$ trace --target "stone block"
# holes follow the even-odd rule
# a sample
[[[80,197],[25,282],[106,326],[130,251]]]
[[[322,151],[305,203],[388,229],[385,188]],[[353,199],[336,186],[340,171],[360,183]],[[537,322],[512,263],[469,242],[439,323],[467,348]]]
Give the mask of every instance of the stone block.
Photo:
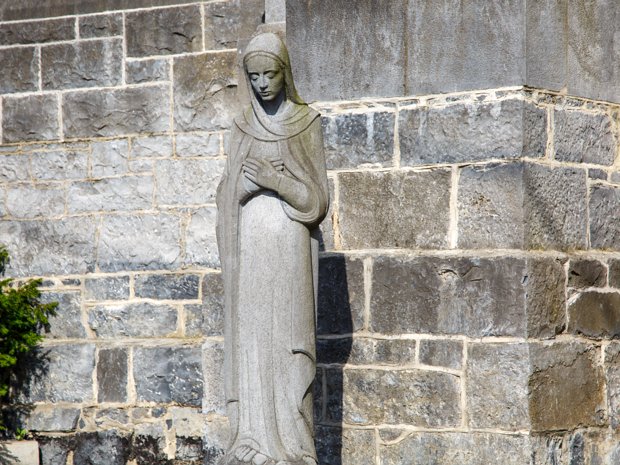
[[[466,385],[469,427],[478,429],[523,430],[529,429],[528,394],[529,356],[527,344],[474,344],[469,345],[466,373]]]
[[[98,265],[102,271],[169,269],[176,267],[179,263],[181,252],[179,226],[179,217],[163,213],[158,215],[121,215],[104,217],[101,229],[98,247]]]
[[[578,342],[559,342],[555,343],[530,343],[531,373],[529,383],[529,410],[532,431],[572,430],[577,427],[600,426],[605,424],[605,410],[604,381],[602,369],[600,365],[600,349],[594,345]]]
[[[448,246],[449,207],[451,174],[449,169],[437,169],[432,171],[418,172],[405,171],[393,172],[355,172],[339,174],[340,197],[338,214],[340,225],[342,246],[346,249],[385,248],[440,248]]]
[[[75,39],[75,18],[60,18],[56,19],[11,23],[7,23],[0,25],[0,45],[26,44],[51,42]]]
[[[265,0],[265,23],[271,23],[286,22],[286,9],[285,0]]]
[[[426,365],[443,367],[458,370],[462,369],[463,353],[463,342],[459,340],[439,339],[424,339],[420,341],[419,358],[420,363]]]
[[[176,155],[180,157],[212,157],[220,155],[220,133],[200,133],[198,134],[176,134],[175,141]]]
[[[51,302],[58,302],[56,310],[57,315],[49,318],[51,331],[45,334],[46,338],[54,339],[73,338],[86,338],[86,331],[81,322],[81,305],[82,301],[80,291],[57,291],[55,292],[44,292],[41,296],[41,301],[46,303]]]
[[[192,274],[155,274],[153,275],[137,275],[135,278],[135,297],[142,298],[168,300],[193,300],[198,299],[199,290],[200,276]]]
[[[205,46],[205,50],[225,49],[236,48],[239,33],[240,19],[240,6],[239,1],[228,1],[212,2],[205,4],[204,13],[204,24]],[[250,36],[252,31],[248,31]]]
[[[237,79],[236,75],[237,55],[233,50],[219,53],[208,53],[175,58],[173,66],[174,84],[174,123],[177,131],[191,131],[200,130],[211,131],[229,128],[233,117],[241,111],[236,97]]]
[[[211,268],[220,268],[220,262],[215,233],[216,216],[217,214],[215,207],[205,207],[192,212],[186,232],[186,243],[185,264],[189,266],[199,266]]]
[[[589,179],[600,180],[606,181],[608,177],[608,172],[602,169],[593,168],[589,168],[588,171],[588,177]]]
[[[375,344],[374,353],[374,363],[384,365],[394,365],[399,366],[412,364],[415,359],[415,352],[416,344],[414,340],[402,339],[404,340],[386,340],[378,339]]]
[[[2,103],[2,143],[9,143],[25,141],[48,140],[57,140],[59,136],[58,101],[56,95],[31,95],[23,97],[4,97]]]
[[[620,289],[620,259],[613,259],[609,261],[609,286]]]
[[[41,276],[73,274],[81,274],[94,271],[95,251],[95,221],[91,218],[67,218],[60,220],[9,221],[0,222],[0,236],[11,255],[12,261],[7,273],[14,276]]]
[[[394,122],[395,114],[391,112],[371,112],[367,113],[337,114],[323,116],[321,121],[323,129],[326,161],[328,169],[356,168],[361,165],[370,164],[384,167],[392,165],[394,146]]]
[[[123,57],[122,39],[102,39],[50,45],[41,48],[42,85],[44,90],[66,89],[92,87],[114,86],[121,84],[121,73]]]
[[[123,34],[122,13],[111,13],[109,14],[102,14],[98,15],[82,16],[78,18],[79,26],[79,32],[80,38],[94,38],[114,36],[118,36]]]
[[[98,389],[98,395],[97,400],[99,403],[106,402],[127,402],[128,361],[128,354],[126,349],[116,348],[111,349],[100,349],[98,353],[97,373]]]
[[[344,428],[332,426],[318,426],[315,430],[316,436],[315,440],[316,444],[318,460],[321,465],[340,465],[345,464],[368,465],[375,465],[376,445],[376,439],[374,430],[362,429]]]
[[[618,143],[614,135],[614,128],[611,116],[604,114],[594,114],[577,111],[567,111],[555,109],[554,114],[555,127],[554,134],[555,159],[569,162],[598,164],[610,166],[614,163]]]
[[[75,438],[76,444],[73,457],[76,464],[78,463],[88,465],[125,465],[131,453],[131,444],[130,437],[117,430],[112,429],[104,431],[78,433]]]
[[[61,436],[57,437],[51,436],[41,436],[38,438],[40,454],[41,465],[65,465],[66,463],[68,454],[74,443],[74,436]]]
[[[200,205],[214,202],[217,187],[225,165],[225,160],[204,158],[206,159],[193,159],[183,160],[179,159],[158,161],[156,168],[156,181],[157,187],[156,202],[160,205]]]
[[[39,405],[29,412],[28,417],[25,423],[25,428],[31,431],[42,432],[70,432],[76,429],[78,420],[80,416],[80,408],[70,408],[55,406]]]
[[[527,435],[494,434],[485,432],[476,433],[446,432],[418,432],[410,434],[398,442],[381,445],[379,449],[380,465],[412,465],[416,464],[435,465],[476,465],[487,464],[522,465],[530,463],[530,454],[529,439]]]
[[[93,212],[109,212],[139,210],[149,210],[152,206],[154,185],[152,176],[127,176],[120,178],[112,178],[73,183],[69,188],[67,196],[67,210],[69,214]]]
[[[590,233],[591,248],[612,250],[616,251],[620,250],[620,223],[618,220],[618,213],[620,210],[620,188],[603,185],[596,185],[591,188],[589,201]]]
[[[129,276],[107,276],[105,277],[99,277],[95,278],[87,277],[84,284],[84,299],[88,301],[123,300],[128,299],[130,294],[129,285],[130,283]]]
[[[90,309],[88,315],[88,324],[98,338],[147,337],[168,337],[176,333],[177,329],[178,313],[176,308],[167,305],[143,302],[135,303],[108,305],[98,305]]]
[[[607,269],[600,261],[587,259],[570,260],[568,274],[568,286],[571,287],[581,289],[591,287],[605,287],[607,282]]]
[[[566,327],[566,302],[564,260],[550,257],[543,258],[531,258],[527,260],[527,268],[525,277],[527,317],[527,331],[529,337],[540,338],[549,338],[561,333]]]
[[[57,217],[64,214],[65,210],[65,187],[33,185],[21,185],[7,188],[6,193],[6,209],[9,214],[16,218],[29,218],[52,217]]]
[[[366,369],[345,369],[343,380],[343,419],[345,423],[356,425],[407,424],[420,427],[455,427],[461,424],[460,391],[460,381],[458,377],[450,374],[435,371],[409,370],[390,371]]]
[[[75,138],[103,137],[146,132],[161,132],[170,130],[169,86],[155,86],[69,92],[64,94],[62,107],[65,138]]]
[[[218,341],[206,341],[202,346],[204,377],[204,395],[202,401],[202,411],[206,414],[214,413],[222,415],[226,414],[224,394],[224,381],[223,376],[224,352],[223,343]]]
[[[348,334],[364,329],[364,304],[365,300],[364,279],[364,265],[362,259],[343,255],[329,255],[321,258],[319,262],[319,275],[317,313],[317,331],[318,335],[333,334]]]
[[[166,445],[166,439],[163,424],[147,424],[140,424],[134,431],[134,436],[132,442],[132,456],[138,464],[143,464],[156,463],[167,464],[171,462],[167,459],[169,454],[165,453]]]
[[[598,338],[616,338],[620,337],[620,292],[605,292],[587,291],[578,295],[577,298],[571,301],[568,307],[568,316],[569,320],[568,329],[571,333],[584,335],[587,337]]]
[[[613,342],[605,348],[605,371],[607,395],[607,405],[611,428],[617,431],[620,426],[620,343]]]
[[[189,461],[189,463],[202,463],[203,455],[203,442],[201,438],[177,437],[176,442],[176,448],[175,457],[176,459]]]
[[[148,82],[163,81],[170,80],[170,64],[168,60],[164,59],[154,59],[150,60],[128,61],[126,63],[126,82],[129,84],[136,84]]]
[[[415,340],[404,339],[400,340],[386,340],[361,337],[346,337],[337,339],[317,339],[317,352],[318,362],[327,364],[374,365],[397,366],[412,365],[415,361],[415,354],[416,344]]]
[[[135,160],[128,160],[129,171],[135,174],[154,174],[154,168],[155,164],[154,160],[143,159]]]
[[[166,55],[202,51],[201,15],[199,5],[189,5],[189,6],[147,10],[135,11],[126,13],[125,25],[127,45],[127,55],[131,57],[140,57],[152,55]]]
[[[131,146],[131,158],[165,158],[173,156],[173,147],[172,138],[169,136],[151,136],[149,137],[145,137],[133,138]]]
[[[200,406],[203,395],[203,384],[201,352],[199,347],[156,347],[152,348],[138,347],[134,349],[133,375],[135,380],[137,397],[140,402],[174,403],[182,405]]]
[[[219,336],[223,335],[224,329],[224,287],[221,274],[217,273],[210,273],[203,276],[202,291],[203,304],[197,308],[193,309],[191,313],[192,317],[188,319],[188,314],[186,310],[186,323],[189,327],[190,321],[192,324],[191,335],[212,336]],[[201,332],[197,335],[196,328],[199,321]],[[186,333],[188,329],[186,326]]]
[[[443,107],[424,107],[401,110],[399,114],[399,134],[401,157],[401,165],[406,166],[426,165],[437,163],[453,163],[494,159],[515,159],[525,157],[543,157],[546,144],[546,112],[530,103],[515,99],[492,102],[459,103]]]
[[[107,176],[113,176],[127,173],[128,169],[128,157],[129,147],[127,139],[119,139],[97,142],[92,142],[92,153],[90,161],[92,176],[96,178]]]
[[[19,48],[0,49],[0,61],[3,65],[0,71],[0,94],[6,94],[16,92],[26,92],[38,90],[38,73],[39,69],[38,62],[38,57],[34,47],[21,47]]]
[[[19,155],[7,154],[9,155],[0,155],[0,183],[30,180],[29,165],[30,165],[28,155],[17,154]]]
[[[42,181],[54,181],[84,179],[88,177],[88,155],[86,151],[72,150],[67,151],[33,152],[30,156],[30,167],[32,176],[35,180]]]

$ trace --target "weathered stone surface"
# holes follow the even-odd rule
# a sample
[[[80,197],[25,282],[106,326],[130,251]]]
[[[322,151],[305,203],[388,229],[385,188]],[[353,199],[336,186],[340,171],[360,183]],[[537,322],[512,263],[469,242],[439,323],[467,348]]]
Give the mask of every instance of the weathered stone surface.
[[[86,278],[84,286],[84,296],[85,300],[97,301],[114,300],[123,300],[129,298],[129,276],[108,276],[110,277]]]
[[[177,160],[159,160],[156,166],[156,179],[157,189],[156,202],[161,205],[200,205],[214,202],[217,185],[225,166],[225,160],[204,158],[206,159]]]
[[[155,274],[153,275],[139,275],[135,277],[135,296],[139,298],[143,298],[169,300],[187,300],[198,299],[200,276],[191,274]]]
[[[571,301],[568,309],[569,321],[568,330],[573,333],[595,338],[616,338],[620,337],[620,293],[616,292],[603,292],[588,291],[580,294],[575,300]]]
[[[113,86],[121,83],[121,71],[123,55],[122,39],[104,39],[100,40],[79,41],[71,43],[50,45],[41,48],[42,85],[45,90],[108,86]]]
[[[171,157],[173,153],[173,147],[172,138],[169,136],[152,136],[148,137],[133,138],[131,146],[131,158],[162,158]]]
[[[14,155],[10,154],[8,155],[0,155],[0,183],[29,180],[30,179],[28,155]]]
[[[126,82],[129,84],[137,84],[147,82],[162,81],[166,81],[170,79],[170,65],[168,60],[160,59],[153,59],[151,60],[127,61],[126,64]]]
[[[607,406],[611,427],[616,431],[620,426],[620,343],[613,342],[605,348],[605,369],[607,396]]]
[[[197,210],[192,213],[186,232],[186,245],[185,264],[191,266],[202,266],[212,268],[219,268],[220,265],[219,256],[215,234],[215,229],[217,210],[212,207],[206,207]]]
[[[599,364],[600,349],[593,345],[577,342],[530,343],[530,351],[531,373],[529,383],[529,403],[530,419],[533,431],[544,431],[570,429],[588,426],[599,426],[605,424],[605,413],[604,382],[602,370]]]
[[[73,138],[111,136],[144,132],[157,132],[170,130],[169,86],[155,86],[71,92],[64,94],[62,107],[64,132],[65,137]]]
[[[449,221],[449,205],[451,174],[447,168],[424,172],[361,172],[343,173],[339,175],[340,192],[339,209],[339,217],[343,249],[367,248],[437,248],[446,247]]]
[[[171,464],[165,451],[166,447],[166,439],[163,425],[158,423],[154,424],[147,423],[138,425],[135,429],[134,436],[132,443],[132,455],[138,464],[145,464],[154,463],[166,465]]]
[[[319,251],[330,251],[335,249],[335,240],[333,212],[334,210],[335,187],[333,178],[328,178],[328,185],[330,198],[331,200],[325,217],[319,227]]]
[[[372,290],[370,305],[370,330],[386,334],[429,333],[468,335],[474,337],[495,335],[516,336],[523,335],[526,329],[524,277],[527,273],[523,259],[504,257],[492,258],[449,258],[427,257],[414,258],[381,256],[374,260]]]
[[[444,367],[459,370],[461,369],[463,358],[463,342],[458,340],[446,340],[422,339],[420,343],[419,355],[420,363],[427,365]]]
[[[614,259],[609,261],[609,286],[620,289],[620,259]]]
[[[217,273],[210,273],[203,276],[202,291],[203,305],[186,306],[186,335],[191,336],[219,336],[223,335],[224,329],[224,292],[221,274]]]
[[[45,349],[42,360],[30,368],[31,375],[27,382],[21,384],[19,400],[27,403],[38,402],[93,402],[93,381],[92,376],[95,365],[95,347],[91,344],[68,344],[70,345],[53,346]]]
[[[0,25],[0,45],[40,43],[65,40],[71,40],[75,38],[75,20],[71,18],[56,19],[15,23],[8,23]]]
[[[265,0],[265,22],[269,23],[286,22],[286,11],[285,0]]]
[[[58,437],[48,436],[40,436],[37,440],[39,445],[41,465],[66,465],[67,456],[74,443],[74,437],[70,436],[62,436]]]
[[[607,180],[608,176],[607,171],[603,170],[604,169],[589,168],[588,171],[588,177],[589,179],[602,180]]]
[[[92,38],[114,36],[122,35],[122,14],[118,13],[113,13],[109,14],[104,14],[78,17],[80,38]]]
[[[461,409],[460,404],[460,382],[458,377],[450,374],[432,371],[412,370],[391,371],[358,369],[345,369],[343,381],[344,402],[343,409],[345,423],[361,425],[378,424],[407,424],[423,427],[454,427],[460,424]]]
[[[405,339],[401,340],[384,340],[378,339],[375,344],[374,355],[374,363],[385,365],[396,365],[400,366],[414,363],[415,358],[415,348],[416,344],[414,340],[409,340]]]
[[[568,273],[568,286],[576,288],[601,287],[605,287],[607,280],[607,269],[599,260],[579,259],[570,261]]]
[[[80,274],[93,271],[95,256],[95,221],[90,218],[68,218],[60,220],[10,221],[0,222],[0,236],[11,255],[11,265],[7,271],[12,275],[19,276],[45,276],[61,274]]]
[[[6,193],[6,210],[12,217],[19,218],[57,217],[65,213],[65,187],[50,186],[24,185],[23,184],[13,188],[7,188]]]
[[[99,350],[97,368],[98,393],[97,402],[127,402],[128,357],[126,349],[115,348],[113,349],[103,349]]]
[[[317,314],[317,334],[347,334],[363,329],[364,321],[363,317],[365,296],[364,285],[364,268],[362,259],[340,255],[330,255],[321,258],[319,262],[319,280]]]
[[[527,344],[470,344],[468,350],[468,356],[466,376],[466,387],[469,424],[470,428],[483,428],[507,430],[525,430],[529,428],[528,395],[529,354]]]
[[[88,175],[88,154],[83,151],[70,150],[68,151],[33,152],[30,156],[31,161],[30,166],[32,177],[37,180],[51,181],[52,180],[62,180],[85,179]]]
[[[590,240],[592,248],[616,250],[620,250],[620,221],[618,221],[618,213],[620,210],[620,188],[616,187],[601,185],[594,185],[590,192],[589,208],[590,220]]]
[[[34,91],[38,89],[38,58],[34,47],[19,47],[21,48],[0,49],[0,62],[4,63],[0,71],[0,93],[5,94],[15,92],[23,92]]]
[[[99,432],[78,433],[76,436],[76,447],[74,453],[74,463],[78,463],[86,465],[124,465],[129,457],[131,451],[130,447],[130,438],[116,430],[97,431]]]
[[[377,164],[381,166],[391,166],[393,154],[394,132],[394,112],[371,112],[369,113],[337,114],[324,116],[322,122],[327,169],[353,168],[366,164]]]
[[[514,99],[494,102],[456,104],[444,107],[422,107],[409,110],[402,110],[399,114],[399,135],[402,165],[411,166],[438,163],[450,163],[491,159],[512,159],[524,157],[543,157],[546,143],[546,112],[527,102]]]
[[[92,142],[92,153],[90,162],[92,177],[98,177],[118,175],[127,173],[128,169],[128,157],[129,145],[126,139]]]
[[[524,465],[530,463],[529,440],[528,436],[486,433],[445,433],[423,432],[411,434],[402,440],[392,444],[380,445],[380,465],[412,465],[416,464],[435,465],[476,465],[487,464]]]
[[[222,376],[224,359],[224,354],[223,343],[216,341],[206,341],[202,347],[203,361],[202,366],[204,370],[204,394],[202,402],[203,414],[216,413],[224,415],[226,414],[224,394],[224,380]]]
[[[202,38],[200,12],[199,5],[190,5],[190,6],[128,12],[126,18],[127,55],[133,57],[139,57],[153,55],[163,55],[202,51]]]
[[[78,419],[80,415],[80,409],[76,408],[67,408],[56,406],[49,406],[41,405],[36,407],[28,416],[25,426],[29,431],[44,432],[54,432],[71,431],[76,428]]]
[[[150,402],[168,403],[172,402],[184,405],[200,406],[203,393],[203,385],[200,347],[165,347],[147,348],[139,347],[134,349],[134,363],[133,374],[136,384],[137,397],[139,401]]]
[[[230,1],[212,2],[205,5],[204,28],[206,50],[235,48],[237,46],[238,30],[240,23],[240,6],[239,1]]]
[[[525,277],[527,316],[528,337],[549,338],[559,334],[564,330],[566,323],[566,306],[564,260],[546,257],[544,258],[531,258],[527,260],[527,273]]]
[[[362,365],[375,364],[388,366],[393,365],[397,366],[412,365],[415,360],[415,352],[416,344],[415,340],[406,339],[398,340],[387,340],[358,337],[346,337],[338,339],[317,339],[317,357],[319,363],[334,364],[343,364]]]
[[[603,114],[594,114],[577,111],[568,111],[556,109],[554,113],[555,126],[554,137],[555,159],[562,161],[608,165],[612,165],[615,160],[617,145],[614,135],[614,129],[610,116]]]
[[[100,338],[145,337],[165,337],[174,334],[177,330],[177,324],[178,316],[176,308],[167,305],[143,302],[111,305],[98,305],[89,310],[88,321],[91,330]]]
[[[182,157],[208,157],[220,155],[220,133],[203,133],[201,134],[176,134],[175,141],[176,155]]]
[[[56,95],[32,95],[23,97],[4,97],[2,103],[2,139],[4,143],[40,140],[55,140],[59,138],[58,101]]]
[[[152,208],[154,183],[152,176],[126,176],[121,178],[112,178],[90,181],[73,183],[69,188],[67,196],[67,213],[79,213],[105,211],[121,211],[144,210]]]
[[[46,333],[44,337],[53,339],[62,338],[82,338],[86,337],[86,331],[81,322],[81,293],[78,291],[59,291],[55,292],[44,292],[41,296],[41,301],[46,303],[51,302],[59,302],[56,309],[57,315],[49,318],[51,329],[50,333]]]
[[[101,229],[98,247],[98,264],[102,271],[166,269],[174,268],[179,262],[181,251],[180,247],[179,218],[175,216],[163,213],[158,215],[122,215],[105,217]]]
[[[175,128],[180,131],[204,130],[209,131],[229,128],[233,117],[240,111],[239,103],[236,98],[237,79],[236,74],[236,52],[209,53],[182,57],[174,59],[174,114]]]
[[[367,430],[335,427],[331,426],[318,426],[315,431],[317,435],[315,439],[319,463],[322,465],[340,465],[345,464],[368,465],[375,465],[376,445],[375,431],[371,430]]]
[[[530,163],[525,165],[524,178],[524,190],[526,194],[524,203],[526,230],[526,243],[529,248],[540,249],[583,249],[587,247],[586,228],[587,209],[586,200],[586,171],[577,168],[551,167]]]

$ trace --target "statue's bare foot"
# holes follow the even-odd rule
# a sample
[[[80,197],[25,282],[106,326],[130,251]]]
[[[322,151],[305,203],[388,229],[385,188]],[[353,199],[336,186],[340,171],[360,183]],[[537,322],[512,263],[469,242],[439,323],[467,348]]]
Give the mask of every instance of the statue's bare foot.
[[[240,445],[235,451],[235,456],[239,461],[246,462],[250,462],[254,457],[257,453],[257,451],[251,447],[246,445]]]
[[[269,459],[269,457],[265,455],[257,452],[252,461],[252,465],[262,465],[266,464]]]

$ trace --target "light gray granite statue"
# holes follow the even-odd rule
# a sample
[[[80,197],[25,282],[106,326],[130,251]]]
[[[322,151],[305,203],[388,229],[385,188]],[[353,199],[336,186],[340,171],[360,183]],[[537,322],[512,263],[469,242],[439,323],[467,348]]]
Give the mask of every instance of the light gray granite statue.
[[[315,465],[317,461],[313,438],[312,385],[315,375],[315,326],[318,259],[317,227],[328,211],[329,197],[319,115],[302,101],[295,90],[287,49],[276,34],[264,33],[255,37],[246,48],[243,63],[252,104],[234,121],[227,164],[217,195],[218,216],[217,235],[225,287],[225,383],[227,410],[231,428],[230,446],[219,465]]]

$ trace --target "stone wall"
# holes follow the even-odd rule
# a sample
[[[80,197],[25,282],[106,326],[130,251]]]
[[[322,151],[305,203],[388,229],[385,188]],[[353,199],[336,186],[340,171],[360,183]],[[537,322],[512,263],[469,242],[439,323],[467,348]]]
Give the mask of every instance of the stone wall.
[[[347,101],[321,100],[312,105],[322,113],[332,204],[323,232],[317,342],[319,357],[315,395],[317,445],[322,465],[491,464],[545,465],[616,464],[620,459],[620,237],[620,105],[518,85],[507,87],[494,83],[473,91],[377,98],[364,91]],[[214,464],[225,443],[227,428],[222,399],[222,290],[214,231],[214,190],[224,164],[230,119],[237,110],[237,47],[267,18],[283,19],[276,2],[228,0],[126,10],[0,23],[1,96],[0,239],[12,252],[12,277],[44,277],[45,298],[61,302],[35,376],[22,387],[21,401],[32,408],[24,423],[39,437],[44,465]],[[305,29],[289,30],[293,40]],[[297,63],[307,58],[298,48]]]

